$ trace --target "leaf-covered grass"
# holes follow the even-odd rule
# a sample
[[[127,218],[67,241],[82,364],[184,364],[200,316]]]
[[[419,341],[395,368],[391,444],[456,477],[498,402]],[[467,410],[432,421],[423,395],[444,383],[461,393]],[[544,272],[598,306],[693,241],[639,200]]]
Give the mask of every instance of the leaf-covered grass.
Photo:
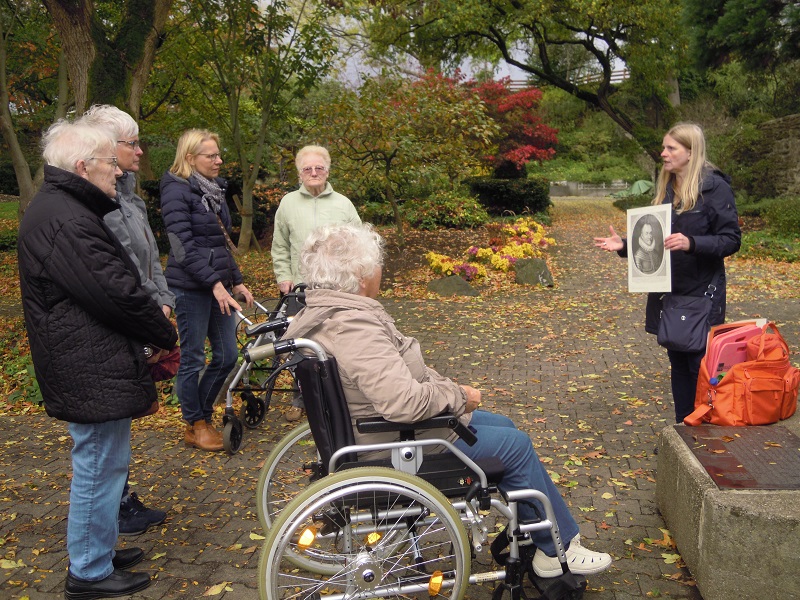
[[[792,263],[800,262],[800,237],[782,234],[771,230],[762,230],[743,233],[741,249],[738,256],[747,259],[756,259]]]
[[[16,201],[6,201],[4,202],[0,202],[0,221],[13,220],[15,223],[17,219],[17,214],[19,203]],[[5,228],[5,222],[2,227]]]

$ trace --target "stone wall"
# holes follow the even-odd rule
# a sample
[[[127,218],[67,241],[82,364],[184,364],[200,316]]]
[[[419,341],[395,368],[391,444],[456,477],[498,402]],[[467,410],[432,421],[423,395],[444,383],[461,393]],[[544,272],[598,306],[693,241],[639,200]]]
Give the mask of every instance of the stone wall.
[[[772,143],[767,149],[766,156],[769,160],[770,170],[774,177],[775,188],[780,195],[800,196],[800,113],[778,119],[771,120],[761,125],[761,129],[765,134],[765,139]]]

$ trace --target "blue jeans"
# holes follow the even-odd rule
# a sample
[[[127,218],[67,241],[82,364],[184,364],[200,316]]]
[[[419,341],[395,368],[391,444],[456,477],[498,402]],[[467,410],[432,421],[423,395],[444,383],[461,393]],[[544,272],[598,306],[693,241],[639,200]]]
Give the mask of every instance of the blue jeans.
[[[73,474],[70,491],[70,502],[67,529],[67,546],[70,562],[69,572],[79,579],[94,581],[106,578],[113,572],[112,560],[118,535],[118,517],[122,492],[127,476],[131,453],[130,442],[131,418],[93,424],[69,423],[69,432],[73,439],[72,460]]]
[[[238,349],[236,337],[236,319],[234,314],[226,315],[221,312],[217,301],[210,290],[189,290],[178,288],[170,288],[176,295],[176,313],[181,349],[180,364],[176,379],[176,390],[184,420],[190,424],[203,420],[211,422],[215,400],[228,375],[238,361]],[[210,340],[212,359],[206,368],[205,339]]]
[[[477,442],[473,447],[460,440],[455,441],[456,446],[472,459],[495,457],[499,458],[505,466],[505,474],[499,488],[504,491],[527,489],[534,489],[543,492],[551,502],[565,547],[579,532],[578,525],[570,513],[561,495],[540,461],[527,434],[517,429],[513,421],[505,416],[478,410],[473,413],[470,427],[476,432]],[[556,556],[556,551],[549,530],[532,532],[533,542],[549,556]],[[538,517],[534,508],[525,502],[519,502],[518,507],[518,516],[521,521],[532,521]],[[537,501],[541,515],[546,516],[543,509]]]
[[[675,408],[676,423],[682,423],[684,418],[693,412],[695,403],[695,397],[700,366],[705,351],[697,353],[690,353],[667,350],[671,366],[671,385]]]

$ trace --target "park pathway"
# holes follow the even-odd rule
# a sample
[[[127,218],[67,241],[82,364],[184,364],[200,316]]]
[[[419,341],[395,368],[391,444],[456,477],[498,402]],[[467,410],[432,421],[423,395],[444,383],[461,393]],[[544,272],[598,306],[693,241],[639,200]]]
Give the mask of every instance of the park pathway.
[[[653,452],[659,432],[672,422],[667,356],[643,330],[643,296],[628,294],[625,262],[591,247],[591,236],[605,234],[609,223],[623,231],[623,215],[606,199],[557,199],[553,212],[553,271],[556,288],[521,288],[512,295],[456,303],[437,300],[385,300],[402,331],[419,338],[430,365],[446,375],[482,388],[485,408],[510,415],[530,436],[573,510],[587,546],[612,553],[616,561],[608,572],[590,578],[587,598],[602,600],[665,598],[701,600],[688,572],[677,563],[655,503],[656,460]],[[183,447],[179,414],[173,408],[134,424],[131,486],[149,504],[170,511],[166,523],[140,536],[121,539],[121,545],[144,547],[147,559],[136,568],[151,573],[155,582],[136,599],[201,598],[210,591],[223,600],[251,600],[258,597],[258,563],[262,536],[253,503],[259,468],[276,441],[289,429],[278,413],[283,407],[273,407],[261,428],[245,431],[244,445],[236,456],[198,452]],[[0,599],[54,600],[62,597],[67,562],[64,544],[68,498],[70,439],[64,425],[40,413],[7,415],[0,422]],[[797,300],[786,303],[754,303],[732,311],[784,310],[790,344],[797,341]],[[471,600],[490,599],[490,589],[472,585],[466,596]]]

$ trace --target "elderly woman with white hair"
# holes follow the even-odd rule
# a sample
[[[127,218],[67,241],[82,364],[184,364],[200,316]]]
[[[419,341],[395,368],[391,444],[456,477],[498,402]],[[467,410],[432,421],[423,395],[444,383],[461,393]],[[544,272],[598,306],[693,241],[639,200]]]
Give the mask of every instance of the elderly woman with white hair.
[[[383,240],[369,225],[340,225],[317,228],[307,239],[300,255],[300,270],[307,285],[305,306],[292,321],[284,338],[303,337],[313,339],[336,358],[343,389],[354,425],[357,419],[379,416],[393,422],[412,423],[447,412],[455,415],[475,432],[478,442],[471,447],[447,431],[425,432],[428,437],[448,436],[471,459],[498,457],[505,466],[505,474],[499,486],[501,490],[536,489],[547,495],[553,506],[562,536],[570,542],[566,553],[571,572],[584,575],[595,574],[607,569],[612,561],[608,554],[595,552],[581,546],[577,526],[564,501],[538,458],[528,435],[518,430],[508,417],[478,410],[482,392],[467,385],[459,385],[426,366],[418,340],[404,335],[396,328],[393,320],[378,301],[383,260]],[[557,577],[563,573],[549,531],[534,532],[533,540],[537,547],[533,560],[533,568],[539,577]],[[374,443],[399,439],[395,433],[363,434],[354,429],[357,443]],[[536,518],[536,510],[523,502],[519,508],[520,520],[531,521]]]
[[[341,223],[360,224],[361,220],[353,204],[347,197],[334,191],[328,180],[332,160],[327,149],[321,146],[309,145],[298,150],[295,161],[300,183],[299,189],[283,196],[275,215],[273,238],[271,250],[275,276],[281,295],[288,294],[294,286],[302,281],[298,266],[301,247],[311,231],[320,226]],[[302,400],[297,392],[290,407],[284,414],[285,419],[290,422],[299,420],[303,416]],[[290,315],[299,308],[292,298],[289,305]]]
[[[90,126],[107,128],[115,135],[117,164],[122,173],[116,180],[116,201],[118,208],[106,214],[104,221],[121,242],[138,271],[142,286],[160,307],[168,318],[175,306],[175,295],[169,289],[163,273],[155,237],[149,224],[145,202],[135,193],[136,175],[143,152],[140,145],[138,123],[128,114],[112,105],[94,105],[81,117],[80,122]],[[135,492],[130,492],[130,482],[126,481],[120,506],[119,525],[120,535],[139,535],[151,527],[162,523],[166,517],[166,511],[146,507]],[[161,354],[154,349],[153,354]]]
[[[112,597],[132,594],[149,586],[150,575],[125,571],[143,559],[143,551],[136,547],[115,552],[121,494],[126,480],[130,458],[131,418],[146,412],[157,399],[144,350],[145,344],[170,350],[177,342],[175,328],[141,285],[136,269],[124,248],[104,224],[103,216],[115,209],[117,165],[115,136],[104,128],[58,121],[44,136],[45,179],[25,213],[18,234],[18,257],[23,307],[33,363],[47,414],[67,422],[73,444],[67,544],[70,563],[65,588],[66,599]]]

